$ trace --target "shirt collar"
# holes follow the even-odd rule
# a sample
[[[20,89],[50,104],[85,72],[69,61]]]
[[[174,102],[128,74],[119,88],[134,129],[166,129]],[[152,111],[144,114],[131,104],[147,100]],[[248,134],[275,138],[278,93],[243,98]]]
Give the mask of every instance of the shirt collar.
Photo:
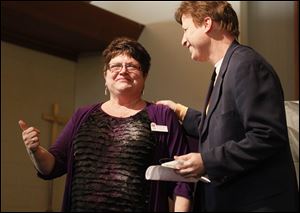
[[[216,79],[219,73],[220,69],[223,59],[222,57],[215,65],[216,77]]]
[[[216,75],[215,79],[219,78],[218,77],[220,70],[221,65],[223,60],[223,58],[221,58],[215,65],[215,69]],[[216,80],[214,82],[214,86],[216,82]]]

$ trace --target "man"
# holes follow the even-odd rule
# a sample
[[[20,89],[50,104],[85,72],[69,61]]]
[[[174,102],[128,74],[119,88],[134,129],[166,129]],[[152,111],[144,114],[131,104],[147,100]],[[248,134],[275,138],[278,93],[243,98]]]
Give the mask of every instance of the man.
[[[175,159],[183,161],[182,166],[177,166],[177,173],[187,177],[196,177],[207,175],[211,183],[198,183],[195,194],[194,203],[194,210],[211,211],[298,211],[298,192],[295,172],[289,145],[284,104],[284,97],[280,81],[272,67],[262,56],[249,47],[241,45],[237,42],[239,34],[237,15],[229,3],[221,1],[183,1],[175,14],[176,21],[181,24],[184,31],[181,45],[188,48],[194,61],[209,62],[215,66],[216,77],[212,84],[212,92],[208,94],[204,109],[200,112],[171,101],[159,101],[158,104],[165,104],[172,108],[177,114],[188,134],[197,137],[199,141],[199,153],[191,153],[180,156],[175,156]]]

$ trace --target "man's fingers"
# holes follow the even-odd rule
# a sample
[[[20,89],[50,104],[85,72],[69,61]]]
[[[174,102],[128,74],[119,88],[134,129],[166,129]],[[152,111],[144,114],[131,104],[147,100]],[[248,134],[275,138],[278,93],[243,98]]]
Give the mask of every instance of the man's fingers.
[[[20,121],[18,122],[20,127],[23,131],[27,129],[28,127],[26,123],[22,120],[18,120]]]
[[[190,155],[189,154],[185,154],[185,155],[178,156],[174,156],[174,159],[177,160],[181,160],[186,161],[190,159]]]

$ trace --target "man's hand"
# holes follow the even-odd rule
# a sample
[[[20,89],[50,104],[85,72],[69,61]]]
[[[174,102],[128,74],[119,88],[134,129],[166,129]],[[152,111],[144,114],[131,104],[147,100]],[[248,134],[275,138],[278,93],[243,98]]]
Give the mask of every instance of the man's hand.
[[[175,112],[176,108],[176,103],[175,103],[171,100],[159,100],[161,101],[157,101],[156,104],[160,104],[168,106],[170,108]]]
[[[200,153],[190,153],[188,154],[187,154],[179,156],[174,156],[174,159],[179,161],[183,162],[182,164],[178,164],[176,171],[179,174],[187,178],[191,177],[195,178],[199,178],[201,176],[205,173],[205,169],[203,163],[202,158]]]

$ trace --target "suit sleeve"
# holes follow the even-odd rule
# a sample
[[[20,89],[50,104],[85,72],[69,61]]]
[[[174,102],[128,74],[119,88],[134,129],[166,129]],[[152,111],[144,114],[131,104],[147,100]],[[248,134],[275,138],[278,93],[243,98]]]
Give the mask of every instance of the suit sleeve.
[[[195,138],[199,138],[199,133],[198,129],[201,119],[201,117],[202,113],[198,111],[191,108],[188,108],[188,109],[182,124],[187,134]]]

